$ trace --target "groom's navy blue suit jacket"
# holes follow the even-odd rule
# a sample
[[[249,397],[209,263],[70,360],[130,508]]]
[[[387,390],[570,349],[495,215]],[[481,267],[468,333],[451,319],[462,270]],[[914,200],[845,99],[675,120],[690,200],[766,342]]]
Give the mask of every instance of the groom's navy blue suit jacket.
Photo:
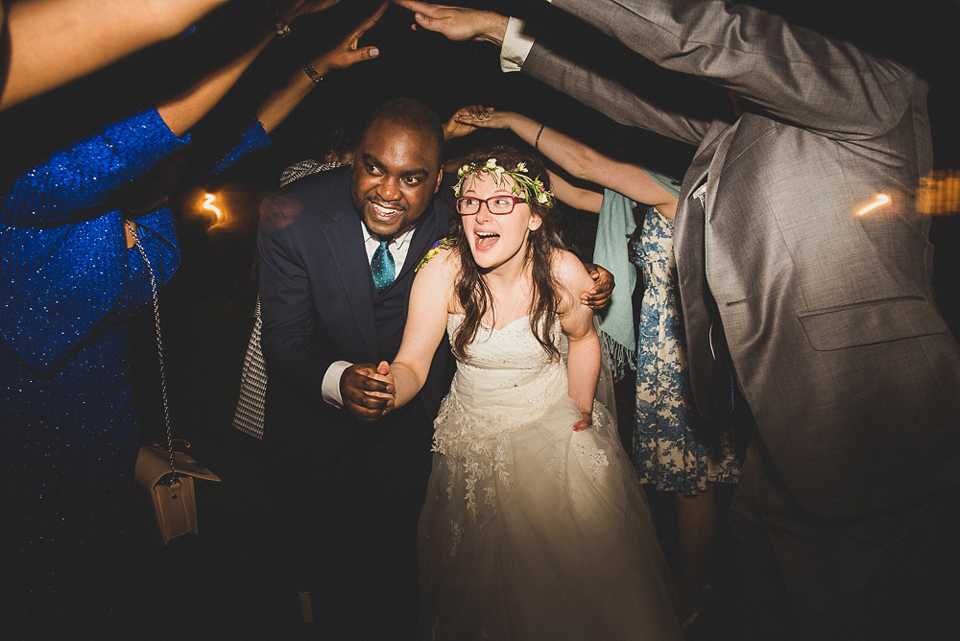
[[[399,350],[406,318],[409,295],[418,261],[448,230],[450,205],[437,195],[419,220],[407,256],[393,285],[380,294],[375,289],[364,244],[363,224],[351,201],[349,167],[303,177],[263,201],[258,239],[260,254],[260,294],[263,323],[262,342],[268,372],[267,433],[283,438],[305,432],[328,440],[334,447],[341,434],[365,429],[386,435],[400,430],[423,443],[424,457],[429,460],[429,440],[439,403],[447,390],[454,365],[445,344],[437,352],[424,388],[413,401],[373,424],[356,421],[348,411],[335,408],[323,400],[321,390],[323,377],[331,363],[341,360],[353,363],[392,361]]]

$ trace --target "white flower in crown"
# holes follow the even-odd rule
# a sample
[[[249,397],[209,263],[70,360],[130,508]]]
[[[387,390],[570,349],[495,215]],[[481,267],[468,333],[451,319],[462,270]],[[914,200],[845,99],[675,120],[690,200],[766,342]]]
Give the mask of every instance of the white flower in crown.
[[[517,165],[516,170],[520,172],[527,173],[527,170],[528,171],[526,167],[525,162],[519,162]]]

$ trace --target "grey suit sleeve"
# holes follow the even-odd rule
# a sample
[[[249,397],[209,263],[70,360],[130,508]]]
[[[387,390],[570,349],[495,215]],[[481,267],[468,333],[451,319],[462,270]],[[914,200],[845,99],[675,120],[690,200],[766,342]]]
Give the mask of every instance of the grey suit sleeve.
[[[909,107],[917,77],[899,64],[867,55],[848,43],[832,40],[809,30],[789,25],[779,16],[744,5],[731,6],[721,0],[553,0],[553,4],[603,31],[661,67],[697,76],[727,89],[763,107],[774,116],[803,127],[850,139],[875,136],[895,126]]]
[[[538,42],[534,44],[522,66],[522,71],[594,108],[621,124],[643,128],[667,137],[697,146],[709,127],[709,122],[692,118],[676,112],[669,112],[619,83],[556,53]]]
[[[278,375],[313,398],[321,399],[324,374],[334,360],[329,351],[317,337],[310,280],[296,243],[296,230],[303,203],[280,192],[265,199],[261,205],[258,233],[259,265],[259,287],[262,321],[262,346],[270,377]]]

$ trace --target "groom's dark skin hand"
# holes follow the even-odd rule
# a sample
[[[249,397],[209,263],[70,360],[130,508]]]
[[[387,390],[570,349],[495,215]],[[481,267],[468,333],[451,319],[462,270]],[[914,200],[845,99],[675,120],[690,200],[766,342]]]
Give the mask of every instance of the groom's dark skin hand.
[[[371,377],[376,371],[376,365],[371,363],[353,364],[343,372],[340,383],[340,389],[345,409],[349,411],[360,420],[371,421],[381,418],[387,409],[393,405],[393,385]]]

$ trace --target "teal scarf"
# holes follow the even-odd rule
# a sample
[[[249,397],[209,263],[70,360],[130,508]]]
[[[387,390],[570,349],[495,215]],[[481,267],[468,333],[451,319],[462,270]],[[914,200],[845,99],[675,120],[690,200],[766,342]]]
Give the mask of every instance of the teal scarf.
[[[599,316],[600,339],[604,355],[611,368],[615,380],[620,380],[626,372],[627,367],[635,369],[636,342],[632,298],[637,279],[637,269],[629,259],[628,243],[637,226],[634,215],[637,203],[617,192],[605,188],[594,248],[593,261],[608,270],[614,277],[616,285],[612,294],[610,304]],[[650,176],[668,191],[679,195],[679,185],[664,175],[645,169]]]

